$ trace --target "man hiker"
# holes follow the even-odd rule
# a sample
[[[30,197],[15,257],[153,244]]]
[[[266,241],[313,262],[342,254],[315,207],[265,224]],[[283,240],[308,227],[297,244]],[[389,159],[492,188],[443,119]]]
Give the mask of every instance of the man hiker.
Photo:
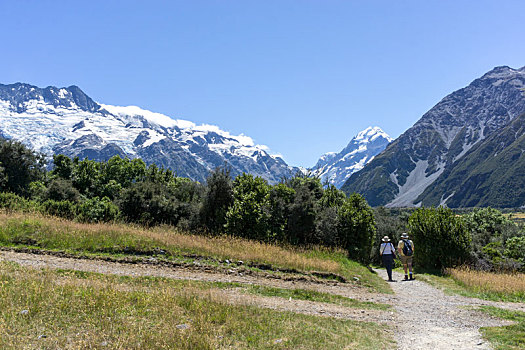
[[[393,244],[390,240],[388,236],[384,236],[380,248],[380,253],[382,260],[383,265],[386,268],[388,276],[388,282],[395,282],[392,278],[392,270],[394,262],[395,254],[395,249]]]
[[[414,251],[414,246],[413,242],[409,238],[408,233],[401,233],[401,239],[398,244],[398,250],[400,257],[400,259],[403,265],[405,275],[403,280],[414,280],[412,269],[412,263]],[[407,272],[407,265],[410,274],[410,278],[408,277]]]

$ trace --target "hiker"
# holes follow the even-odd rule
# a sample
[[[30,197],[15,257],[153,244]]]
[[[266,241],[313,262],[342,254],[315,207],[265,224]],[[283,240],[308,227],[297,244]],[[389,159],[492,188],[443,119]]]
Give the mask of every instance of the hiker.
[[[380,248],[380,253],[382,260],[382,262],[385,267],[387,271],[388,277],[388,282],[395,282],[392,278],[392,271],[394,263],[395,255],[395,249],[393,244],[390,240],[388,236],[384,236]]]
[[[409,237],[407,233],[401,233],[401,239],[398,244],[398,250],[400,257],[400,259],[403,265],[405,275],[403,280],[414,280],[412,269],[412,265],[414,250],[414,245],[412,241]],[[409,270],[410,278],[408,277],[407,272],[407,265]]]

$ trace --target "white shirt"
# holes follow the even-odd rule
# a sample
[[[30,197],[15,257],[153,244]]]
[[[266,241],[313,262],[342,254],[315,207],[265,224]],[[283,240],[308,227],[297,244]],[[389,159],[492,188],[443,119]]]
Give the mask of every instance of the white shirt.
[[[395,250],[393,244],[390,242],[386,243],[382,243],[380,247],[380,252],[382,252],[382,254],[395,254]]]

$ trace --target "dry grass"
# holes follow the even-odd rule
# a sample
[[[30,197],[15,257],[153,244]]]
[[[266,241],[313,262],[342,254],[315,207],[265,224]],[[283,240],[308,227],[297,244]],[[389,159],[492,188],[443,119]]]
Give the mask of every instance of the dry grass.
[[[192,235],[171,231],[165,228],[161,228],[150,231],[143,231],[141,234],[156,241],[161,242],[169,246],[175,246],[205,254],[224,258],[243,259],[249,261],[264,261],[279,266],[289,266],[301,270],[315,270],[333,272],[335,273],[340,272],[340,266],[337,262],[329,260],[306,256],[307,251],[289,247],[285,248],[275,245],[242,239],[224,236],[220,237],[211,237]]]
[[[276,349],[283,348],[306,349],[333,348],[380,349],[387,349],[390,343],[385,327],[370,323],[361,323],[324,317],[317,317],[225,303],[213,288],[206,288],[193,282],[173,281],[159,279],[120,277],[65,271],[35,270],[0,261],[0,349],[34,348],[61,349],[217,349]]]
[[[525,296],[525,274],[519,273],[512,274],[496,273],[477,271],[466,268],[457,268],[447,270],[447,272],[456,282],[473,291],[483,293],[493,293],[505,295]]]
[[[179,232],[170,227],[162,227],[151,229],[146,229],[130,225],[120,224],[85,224],[52,217],[45,217],[40,215],[15,213],[16,214],[0,214],[0,227],[23,223],[35,227],[49,237],[63,238],[67,235],[69,240],[79,243],[119,246],[136,246],[140,249],[150,249],[158,247],[164,247],[176,251],[180,251],[225,259],[234,259],[238,260],[269,263],[273,265],[294,268],[302,271],[309,270],[316,270],[337,273],[341,272],[340,264],[331,260],[308,256],[308,251],[291,248],[285,248],[275,245],[231,237],[210,237]]]

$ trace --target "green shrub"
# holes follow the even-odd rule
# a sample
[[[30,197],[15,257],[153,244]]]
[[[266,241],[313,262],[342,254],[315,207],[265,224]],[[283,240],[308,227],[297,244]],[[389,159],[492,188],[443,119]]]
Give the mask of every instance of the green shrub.
[[[67,201],[76,202],[80,199],[80,194],[78,190],[74,188],[71,180],[67,180],[59,178],[56,178],[51,181],[45,193],[44,197],[46,200],[63,201]]]
[[[60,201],[51,200],[47,200],[41,204],[41,211],[46,214],[63,218],[71,220],[75,218],[75,214],[77,209],[75,203],[68,201],[64,200]]]
[[[370,262],[370,254],[376,229],[374,216],[372,210],[364,198],[360,194],[353,193],[347,198],[339,209],[338,214],[338,237],[343,247],[347,250],[349,258],[367,264]]]
[[[225,228],[227,233],[239,237],[267,241],[270,236],[269,214],[266,209],[269,205],[269,198],[270,188],[265,179],[248,174],[243,174],[236,177],[233,186],[233,192],[234,202],[226,214],[226,223]]]
[[[109,222],[114,221],[118,218],[119,214],[119,210],[117,206],[113,204],[109,198],[105,197],[102,198],[96,197],[89,199],[77,206],[77,214],[76,218],[82,222]]]
[[[35,202],[26,199],[13,193],[7,192],[0,192],[0,208],[10,211],[24,211],[37,210]]]
[[[521,263],[521,264],[525,264],[525,236],[517,236],[511,238],[506,241],[504,255],[509,258],[513,259]]]
[[[470,256],[470,247],[471,237],[462,218],[456,215],[448,208],[438,207],[440,208],[421,208],[415,211],[409,218],[409,229],[415,248],[414,260],[417,266],[430,269],[439,269],[459,265],[469,260]]]

